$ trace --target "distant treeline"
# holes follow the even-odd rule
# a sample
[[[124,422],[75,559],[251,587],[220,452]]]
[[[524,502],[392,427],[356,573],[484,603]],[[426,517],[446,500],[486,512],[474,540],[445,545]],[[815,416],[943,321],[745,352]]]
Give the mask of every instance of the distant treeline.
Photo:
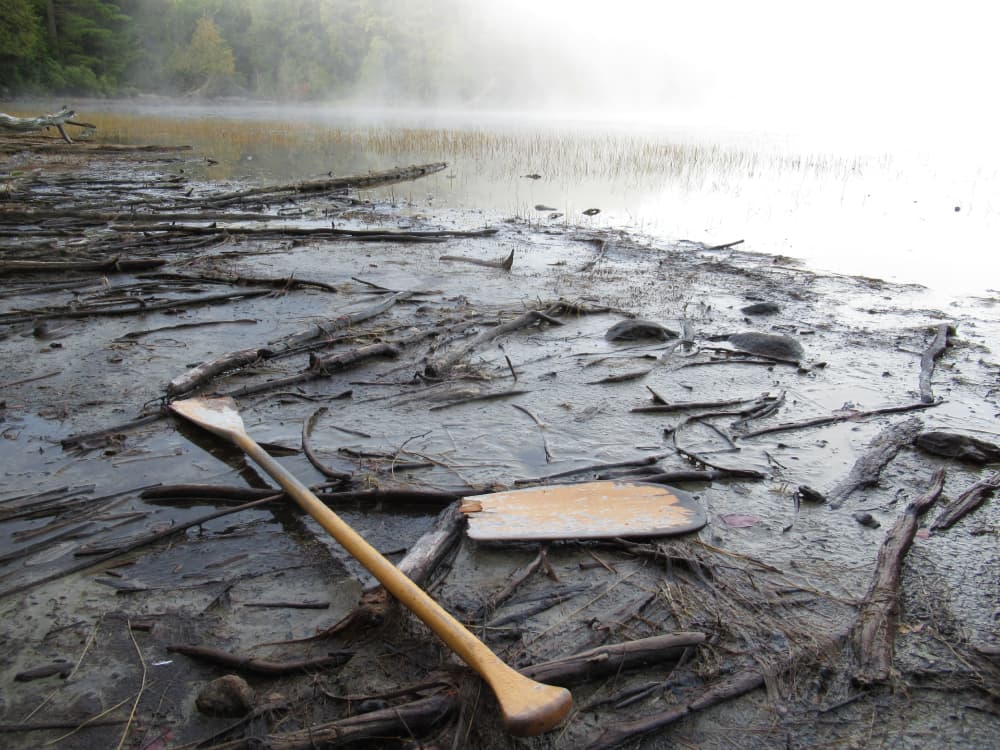
[[[349,97],[363,93],[367,99],[413,102],[470,101],[485,95],[504,95],[519,85],[515,77],[503,73],[515,63],[470,17],[465,0],[0,0],[0,94],[57,94],[126,95],[136,93],[231,95],[297,99]]]

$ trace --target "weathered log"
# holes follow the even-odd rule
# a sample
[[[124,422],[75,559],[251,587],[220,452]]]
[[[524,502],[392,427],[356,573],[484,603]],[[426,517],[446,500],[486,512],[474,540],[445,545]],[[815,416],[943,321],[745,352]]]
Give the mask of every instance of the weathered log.
[[[886,535],[879,552],[874,579],[861,607],[854,636],[859,665],[854,675],[854,681],[859,684],[883,683],[888,677],[891,664],[896,628],[900,582],[903,562],[915,536],[920,516],[937,500],[943,488],[945,475],[940,468],[933,475],[929,489],[920,497],[910,502],[891,530]]]
[[[221,666],[227,669],[272,677],[300,673],[311,673],[342,666],[353,656],[354,652],[344,651],[330,653],[324,656],[309,659],[278,661],[239,655],[211,648],[191,645],[168,645],[167,651],[182,654],[194,659]]]
[[[412,180],[444,170],[448,164],[441,162],[390,169],[366,174],[305,181],[289,184],[266,186],[217,195],[201,201],[184,204],[188,206],[197,205],[220,205],[248,199],[275,199],[290,195],[305,193],[313,194],[351,189],[364,189]]]
[[[96,128],[94,124],[74,122],[69,119],[75,116],[75,112],[65,106],[57,112],[32,118],[17,117],[4,113],[0,113],[0,130],[25,133],[38,132],[50,127],[56,127],[65,141],[72,144],[73,142],[67,133],[64,126],[68,124],[90,129]]]
[[[940,324],[936,329],[936,333],[930,345],[921,356],[921,370],[919,378],[919,387],[921,402],[926,403],[933,403],[934,399],[931,384],[931,378],[933,374],[936,359],[942,354],[949,344],[949,336],[955,334],[956,330],[953,324]]]
[[[876,484],[884,468],[897,454],[904,447],[912,444],[922,429],[922,421],[917,417],[912,417],[901,423],[890,426],[881,432],[873,439],[866,452],[853,465],[847,477],[839,482],[829,494],[830,506],[833,510],[841,507],[848,497],[859,488]]]
[[[706,641],[706,635],[700,632],[678,632],[615,644],[605,645],[567,657],[529,666],[519,670],[523,674],[544,683],[568,686],[632,669],[668,662],[678,662],[688,648],[700,646]]]
[[[991,477],[977,482],[967,489],[960,495],[943,511],[939,514],[930,527],[930,531],[935,532],[948,529],[969,513],[976,509],[982,502],[1000,487],[1000,473],[994,473]]]
[[[106,273],[117,272],[128,272],[153,269],[164,265],[167,261],[160,259],[120,259],[116,257],[105,261],[23,261],[13,260],[0,262],[0,275],[15,273],[63,273],[67,271],[93,271]]]

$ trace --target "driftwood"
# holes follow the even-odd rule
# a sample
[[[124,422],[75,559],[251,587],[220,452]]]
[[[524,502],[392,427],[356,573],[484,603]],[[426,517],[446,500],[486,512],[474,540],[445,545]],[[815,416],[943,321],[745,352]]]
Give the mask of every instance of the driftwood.
[[[261,747],[261,743],[272,750],[313,750],[320,747],[331,748],[365,741],[372,743],[394,737],[408,740],[426,734],[454,712],[459,703],[455,692],[448,691],[415,701],[350,717],[336,721],[311,725],[304,729],[278,734],[270,734],[261,739],[253,738],[241,739],[210,746],[205,750],[232,750]]]
[[[12,260],[0,262],[0,275],[16,273],[63,273],[69,271],[93,271],[105,273],[118,272],[129,272],[147,270],[164,265],[167,261],[160,259],[121,259],[115,257],[105,261],[26,261]]]
[[[910,503],[884,539],[879,553],[874,580],[862,604],[854,637],[859,665],[853,680],[860,684],[871,684],[888,680],[896,631],[900,582],[904,558],[916,534],[919,518],[937,499],[942,491],[945,477],[944,471],[939,469],[933,475],[930,487],[925,494]]]
[[[173,526],[165,530],[151,533],[137,538],[110,551],[31,581],[16,585],[0,591],[0,599],[14,595],[71,574],[88,570],[127,553],[177,534],[191,527],[198,526],[223,516],[255,508],[278,499],[278,495],[271,496],[201,516]]]
[[[553,325],[563,325],[562,322],[548,314],[535,310],[531,310],[514,319],[483,332],[464,345],[457,347],[450,352],[427,362],[425,366],[425,374],[431,377],[443,377],[458,361],[478,347],[501,336],[542,322],[546,322]]]
[[[221,205],[251,199],[265,199],[280,200],[296,194],[314,194],[352,189],[363,189],[417,179],[443,170],[447,167],[447,163],[440,162],[399,168],[359,175],[304,181],[289,184],[266,186],[222,194],[200,201],[182,204],[186,206],[203,205]]]
[[[919,379],[920,398],[923,403],[934,403],[934,398],[931,385],[931,378],[933,374],[936,359],[942,354],[949,344],[949,336],[955,334],[956,330],[952,324],[942,324],[936,327],[936,333],[930,345],[921,356],[921,369]]]
[[[52,319],[75,319],[93,317],[108,317],[145,314],[151,312],[231,302],[235,299],[259,297],[271,293],[270,289],[247,289],[222,294],[206,295],[182,299],[148,303],[138,298],[133,305],[110,307],[67,307],[56,310],[48,309],[0,315],[0,324],[10,324]]]
[[[944,530],[949,528],[975,509],[988,497],[1000,487],[1000,473],[994,473],[991,477],[977,482],[967,489],[936,517],[929,530],[935,532]]]
[[[75,116],[75,112],[66,107],[64,107],[57,112],[32,118],[25,118],[17,117],[4,113],[0,113],[0,130],[25,133],[38,132],[50,127],[56,127],[66,143],[74,143],[65,130],[65,125],[72,125],[89,129],[95,129],[96,125],[70,120]]]
[[[315,411],[304,421],[302,430],[301,439],[303,450],[307,458],[313,466],[325,476],[338,481],[349,481],[353,478],[350,473],[339,471],[326,466],[314,453],[309,442],[309,436],[315,422],[318,417],[327,411],[327,407],[321,407]]]
[[[422,536],[395,567],[418,585],[424,585],[438,566],[459,540],[467,522],[456,500],[438,515],[433,528]],[[366,589],[358,606],[350,613],[332,626],[305,640],[312,640],[340,635],[348,638],[363,635],[372,628],[380,626],[389,615],[394,599],[381,585]]]
[[[873,417],[891,414],[901,413],[929,408],[939,405],[941,402],[933,403],[916,403],[898,406],[885,407],[881,408],[813,418],[796,422],[786,423],[759,429],[741,434],[742,439],[777,433],[828,425],[848,421],[859,421]]]
[[[839,482],[829,494],[830,506],[833,510],[841,507],[849,496],[859,488],[876,484],[884,468],[898,453],[904,447],[912,444],[922,429],[922,421],[917,417],[912,417],[901,423],[888,427],[877,435],[872,441],[867,450],[854,464],[847,477]]]
[[[721,679],[713,683],[697,694],[693,698],[665,711],[631,721],[613,723],[605,727],[595,741],[585,746],[587,750],[605,750],[616,747],[636,738],[664,728],[697,712],[760,688],[764,685],[765,675],[761,670],[749,669]]]
[[[615,644],[601,646],[567,657],[530,666],[519,670],[523,674],[543,683],[567,686],[611,675],[616,675],[627,670],[668,662],[678,662],[688,649],[702,645],[706,639],[705,633],[697,632],[679,632]]]
[[[189,645],[168,645],[166,651],[182,654],[197,660],[217,665],[229,670],[273,677],[301,673],[311,673],[341,666],[351,658],[354,652],[348,651],[341,651],[310,659],[279,661],[268,660],[247,656],[242,656],[211,648]]]
[[[190,392],[204,385],[216,376],[224,372],[236,370],[261,361],[271,359],[308,341],[347,327],[380,314],[391,307],[397,302],[409,298],[409,294],[404,292],[391,296],[364,310],[343,315],[325,324],[314,324],[305,331],[297,333],[277,343],[263,347],[256,347],[228,353],[202,363],[171,380],[166,389],[167,395],[173,397]]]
[[[439,257],[440,261],[462,262],[487,267],[496,268],[507,271],[512,269],[514,257],[514,250],[512,249],[507,257],[501,260],[486,260],[463,256],[444,255]]]

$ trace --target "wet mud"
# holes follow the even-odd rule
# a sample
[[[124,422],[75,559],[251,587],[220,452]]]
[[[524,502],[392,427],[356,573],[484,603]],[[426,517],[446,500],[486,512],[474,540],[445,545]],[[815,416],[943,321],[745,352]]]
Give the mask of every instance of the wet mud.
[[[0,151],[0,347],[5,365],[0,393],[0,638],[0,728],[7,747],[290,747],[332,722],[411,709],[414,727],[358,735],[371,745],[442,747],[988,747],[998,735],[999,510],[990,496],[948,530],[928,531],[936,516],[971,486],[995,476],[998,467],[926,451],[909,438],[835,503],[826,501],[889,430],[915,418],[915,433],[946,432],[998,443],[1000,295],[943,301],[923,288],[815,272],[788,259],[545,221],[416,208],[364,189],[213,201],[224,188],[187,178],[204,157],[194,153],[41,146],[27,138]],[[669,538],[500,544],[460,539],[423,585],[508,663],[521,669],[597,647],[684,631],[704,634],[683,656],[573,683],[574,709],[562,728],[529,741],[508,736],[489,690],[416,619],[398,607],[373,626],[332,632],[375,581],[287,497],[222,516],[224,508],[266,497],[276,484],[241,452],[168,413],[169,399],[233,393],[249,433],[388,558],[398,563],[457,498],[539,483],[716,471],[675,485],[702,503],[710,522],[698,532]],[[858,681],[858,620],[886,537],[941,469],[945,471],[942,495],[924,516],[902,563],[890,672],[874,684]],[[351,651],[344,664],[275,676],[243,671],[258,706],[241,720],[203,715],[194,703],[210,680],[242,670],[177,653],[178,644],[285,663]],[[259,354],[168,398],[169,384],[200,363],[246,349]],[[656,323],[679,336],[608,340],[607,331],[631,318]],[[16,262],[104,263],[126,259],[163,262],[157,268],[28,268]],[[929,376],[931,400],[922,399],[921,372],[941,325],[953,329]],[[738,347],[752,332],[783,343],[780,353]],[[281,347],[312,325],[323,333],[296,348]],[[490,332],[533,311],[539,315],[495,337]],[[502,261],[513,253],[510,269],[453,260]]]

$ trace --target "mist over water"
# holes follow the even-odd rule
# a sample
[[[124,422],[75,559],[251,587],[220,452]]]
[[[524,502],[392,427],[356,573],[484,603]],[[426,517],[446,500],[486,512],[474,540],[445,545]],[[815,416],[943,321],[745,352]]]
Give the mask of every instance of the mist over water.
[[[388,24],[357,52],[357,79],[348,90],[309,102],[165,105],[140,99],[120,105],[124,110],[209,123],[193,136],[222,163],[208,176],[275,180],[375,169],[417,161],[449,161],[449,172],[397,189],[413,209],[459,207],[549,222],[534,206],[549,205],[567,221],[622,227],[664,238],[721,243],[744,238],[748,249],[800,258],[821,269],[921,283],[946,292],[978,292],[1000,284],[1000,204],[1000,125],[992,76],[1000,67],[1000,51],[981,3],[961,0],[944,7],[928,3],[846,0],[827,7],[787,0],[682,2],[514,0],[501,4],[480,0],[373,0],[354,12],[371,12]],[[317,0],[299,22],[333,23],[333,8],[353,6],[346,0]],[[293,6],[280,0],[255,0],[247,6],[255,23],[268,8],[276,18]],[[397,64],[402,49],[421,65],[419,76]],[[338,63],[320,56],[317,70],[326,71]],[[585,208],[602,209],[593,220],[581,216]]]

